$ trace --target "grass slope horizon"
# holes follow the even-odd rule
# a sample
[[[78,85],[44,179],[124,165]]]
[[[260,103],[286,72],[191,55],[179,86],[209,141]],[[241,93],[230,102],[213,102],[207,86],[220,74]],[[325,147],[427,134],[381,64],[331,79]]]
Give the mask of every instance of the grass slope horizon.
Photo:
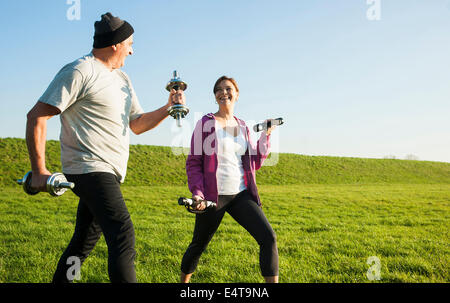
[[[286,153],[271,153],[266,163],[276,163],[276,165],[262,167],[257,173],[257,184],[262,185],[328,184],[450,184],[450,163],[442,162],[390,159],[381,159],[323,156],[309,156]],[[130,145],[130,153],[127,174],[124,185],[143,186],[170,185],[187,185],[185,169],[186,154],[174,154],[171,147],[164,146],[142,145]],[[16,180],[22,177],[30,168],[27,149],[25,139],[17,138],[0,138],[0,154],[2,161],[0,167],[0,186],[14,186]],[[47,167],[51,172],[61,171],[60,156],[60,145],[58,140],[48,140],[46,144],[46,159]]]
[[[408,160],[347,158],[285,154],[271,154],[280,159],[276,165],[263,167],[257,173],[257,183],[264,211],[277,236],[281,282],[296,283],[326,282],[331,283],[448,283],[450,279],[449,231],[450,227],[450,163],[431,162]],[[72,237],[76,218],[78,199],[71,190],[57,198],[44,193],[32,196],[26,195],[15,181],[30,169],[25,139],[0,138],[0,186],[2,190],[0,203],[0,283],[47,283],[51,281],[59,258]],[[140,283],[174,283],[178,282],[181,259],[192,237],[195,217],[177,204],[179,195],[189,195],[186,179],[184,155],[175,155],[170,147],[131,145],[126,184],[121,188],[135,228],[136,240],[136,274]],[[213,239],[203,254],[191,281],[200,283],[265,282],[260,274],[257,241],[227,213]],[[108,249],[103,236],[82,267],[80,282],[108,282]],[[46,148],[48,169],[53,172],[61,171],[59,141],[47,141]],[[371,268],[368,259],[376,256],[380,263],[380,280],[371,279],[366,275]]]

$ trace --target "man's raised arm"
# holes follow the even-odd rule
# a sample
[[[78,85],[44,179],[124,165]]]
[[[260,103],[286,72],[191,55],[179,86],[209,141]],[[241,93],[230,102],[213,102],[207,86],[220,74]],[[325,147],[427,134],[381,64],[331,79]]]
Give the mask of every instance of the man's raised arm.
[[[184,91],[182,90],[175,91],[173,88],[170,93],[169,98],[167,104],[160,108],[154,111],[145,113],[140,116],[140,117],[130,121],[129,125],[131,130],[136,134],[141,134],[158,126],[168,115],[167,109],[171,106],[175,104],[185,104],[185,98]]]

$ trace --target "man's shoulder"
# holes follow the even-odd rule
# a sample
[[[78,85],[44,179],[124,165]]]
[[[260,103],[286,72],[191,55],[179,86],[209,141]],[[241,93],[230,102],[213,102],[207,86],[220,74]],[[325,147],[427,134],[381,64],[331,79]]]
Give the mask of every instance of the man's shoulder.
[[[60,71],[60,72],[64,73],[75,74],[79,74],[84,77],[93,73],[93,63],[94,57],[90,54],[79,58],[65,65]]]
[[[94,68],[94,63],[95,57],[91,54],[89,54],[84,56],[77,59],[68,65],[73,69],[78,71],[83,75],[87,75],[92,73]]]

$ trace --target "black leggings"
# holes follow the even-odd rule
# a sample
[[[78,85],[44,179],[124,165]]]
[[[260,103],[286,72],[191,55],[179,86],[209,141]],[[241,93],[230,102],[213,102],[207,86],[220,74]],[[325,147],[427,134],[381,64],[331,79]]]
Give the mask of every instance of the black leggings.
[[[196,215],[193,239],[182,258],[181,271],[186,274],[190,274],[194,272],[197,266],[200,257],[218,228],[226,211],[255,238],[260,247],[259,257],[261,273],[264,276],[278,276],[278,253],[276,241],[276,236],[265,215],[262,210],[252,198],[247,190],[236,195],[228,196],[219,196],[217,208],[213,209],[208,209],[205,213]]]
[[[75,183],[74,193],[80,198],[77,213],[75,231],[69,244],[60,259],[53,279],[53,283],[71,282],[72,274],[68,276],[68,271],[72,271],[73,265],[70,261],[74,257],[79,258],[81,265],[92,250],[103,233],[108,247],[108,274],[111,282],[136,282],[136,275],[134,266],[135,250],[135,237],[133,224],[121,193],[120,184],[116,176],[110,173],[97,172],[78,175],[66,175],[68,181]]]

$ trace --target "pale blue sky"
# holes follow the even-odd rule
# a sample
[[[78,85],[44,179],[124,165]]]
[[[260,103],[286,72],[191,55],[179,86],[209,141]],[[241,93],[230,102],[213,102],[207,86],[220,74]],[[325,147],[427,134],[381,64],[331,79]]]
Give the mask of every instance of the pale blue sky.
[[[127,59],[124,69],[131,78],[143,108],[150,112],[167,102],[167,92],[163,89],[175,68],[188,84],[186,95],[191,112],[184,122],[183,138],[170,117],[156,129],[139,136],[132,135],[131,144],[180,145],[180,138],[189,139],[193,124],[202,114],[216,111],[212,89],[215,80],[222,75],[235,77],[241,91],[235,114],[250,123],[272,117],[283,117],[287,123],[274,132],[274,151],[313,155],[379,158],[392,154],[400,159],[411,153],[421,160],[450,161],[450,0],[381,0],[381,21],[369,21],[365,14],[370,7],[365,0],[326,0],[304,1],[228,0],[142,1],[81,0],[80,20],[68,21],[66,14],[70,6],[63,0],[0,1],[0,26],[4,29],[1,44],[0,137],[24,137],[27,112],[42,94],[58,70],[64,65],[91,51],[95,20],[108,11],[128,21],[135,28],[134,47],[135,54]],[[48,139],[59,139],[59,117],[49,120]]]

